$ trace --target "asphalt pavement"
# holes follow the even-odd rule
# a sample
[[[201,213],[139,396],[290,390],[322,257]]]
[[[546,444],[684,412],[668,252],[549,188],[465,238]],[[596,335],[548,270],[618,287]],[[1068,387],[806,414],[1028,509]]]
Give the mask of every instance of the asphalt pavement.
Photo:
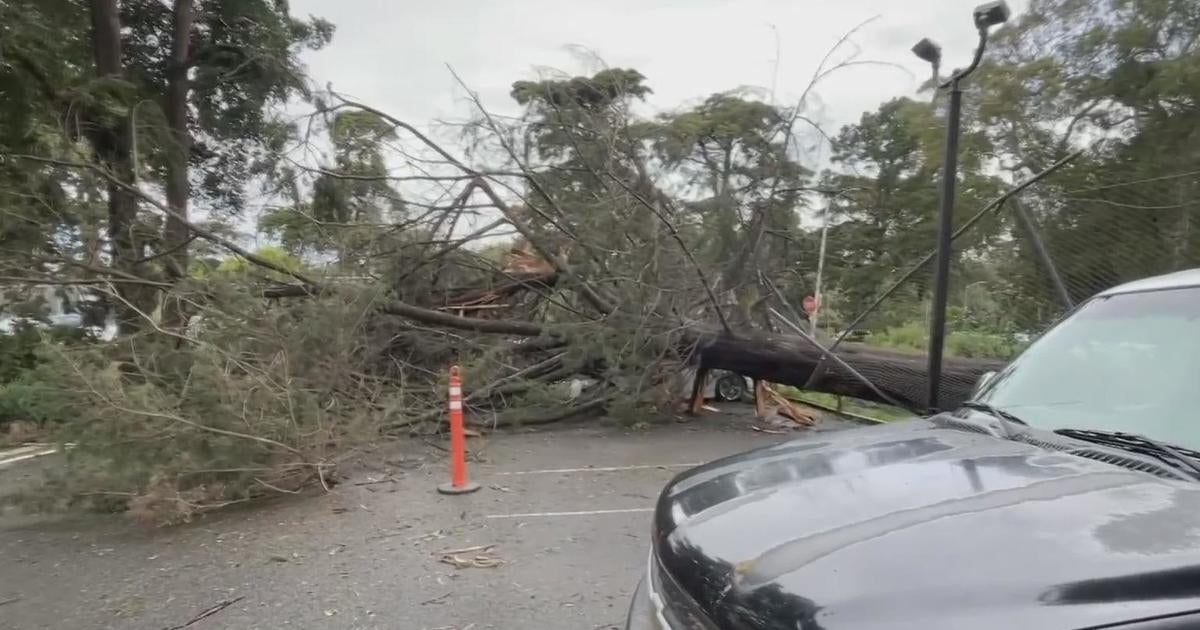
[[[332,491],[208,516],[188,525],[149,533],[116,516],[58,519],[7,516],[0,520],[0,629],[118,628],[173,630],[312,628],[454,630],[541,628],[597,630],[622,627],[626,606],[646,558],[651,507],[659,490],[672,476],[694,464],[803,434],[778,435],[753,431],[744,407],[727,407],[729,413],[709,414],[697,421],[638,430],[590,424],[532,432],[507,433],[472,439],[472,476],[484,486],[476,494],[449,497],[434,493],[447,476],[442,444],[416,440],[380,447]],[[0,486],[15,484],[28,470],[16,465],[0,468]],[[827,419],[821,429],[845,428],[845,424]]]

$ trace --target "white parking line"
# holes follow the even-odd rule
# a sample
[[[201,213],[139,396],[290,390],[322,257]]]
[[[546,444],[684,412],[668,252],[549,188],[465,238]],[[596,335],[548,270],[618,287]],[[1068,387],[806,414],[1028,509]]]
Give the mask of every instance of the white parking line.
[[[56,453],[58,449],[54,447],[24,447],[0,454],[0,467],[22,461]]]
[[[544,474],[559,474],[583,472],[607,472],[648,469],[669,469],[692,468],[700,465],[702,463],[696,462],[694,463],[661,464],[602,467],[590,467],[547,469],[524,471],[497,472],[492,474],[498,476],[510,476]]]
[[[630,508],[626,509],[593,510],[583,511],[557,512],[542,512],[507,514],[502,514],[484,515],[488,519],[501,519],[524,518],[548,517],[586,516],[612,514],[643,513],[649,513],[655,510],[652,508]]]
[[[8,450],[0,451],[0,459],[5,459],[11,456],[15,456],[20,455],[41,449],[46,448],[46,445],[38,444],[30,444],[24,446],[16,447]]]

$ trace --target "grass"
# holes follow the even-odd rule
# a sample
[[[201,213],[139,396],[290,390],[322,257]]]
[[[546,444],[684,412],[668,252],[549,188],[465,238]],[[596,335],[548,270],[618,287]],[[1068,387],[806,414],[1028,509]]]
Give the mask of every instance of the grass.
[[[1016,335],[965,330],[949,332],[946,337],[946,352],[948,356],[967,358],[987,358],[1005,360],[1013,359],[1027,344],[1018,340]],[[928,347],[928,331],[921,323],[910,323],[871,333],[865,338],[864,344],[904,350],[925,351]]]

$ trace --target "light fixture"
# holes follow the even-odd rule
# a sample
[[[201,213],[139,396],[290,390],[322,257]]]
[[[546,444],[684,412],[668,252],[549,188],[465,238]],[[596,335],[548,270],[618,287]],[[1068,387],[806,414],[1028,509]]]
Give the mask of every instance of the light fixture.
[[[987,29],[1007,22],[1011,15],[1011,11],[1005,0],[998,0],[978,6],[974,11],[974,19],[976,27],[980,29]]]
[[[914,45],[911,50],[916,56],[928,63],[936,65],[940,64],[942,51],[940,46],[928,38],[924,38]]]

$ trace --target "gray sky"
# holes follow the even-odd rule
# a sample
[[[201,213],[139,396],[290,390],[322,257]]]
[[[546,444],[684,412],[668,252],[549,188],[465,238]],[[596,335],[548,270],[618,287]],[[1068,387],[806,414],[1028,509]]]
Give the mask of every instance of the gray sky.
[[[925,35],[942,44],[948,69],[967,62],[976,39],[970,13],[979,0],[443,0],[437,2],[406,0],[291,0],[294,14],[323,16],[338,26],[333,43],[323,51],[305,55],[312,78],[424,128],[436,119],[463,120],[473,112],[445,65],[450,63],[491,110],[514,111],[508,92],[512,82],[557,70],[577,74],[597,69],[574,49],[581,47],[594,53],[607,65],[639,69],[655,93],[647,100],[654,109],[675,109],[714,93],[747,85],[769,92],[774,82],[777,103],[793,103],[800,95],[826,51],[849,29],[869,18],[879,16],[853,39],[862,48],[858,58],[896,63],[904,68],[862,66],[844,70],[822,83],[807,110],[832,131],[891,97],[913,93],[929,71],[908,49]],[[1016,13],[1024,9],[1028,0],[1008,0]]]

